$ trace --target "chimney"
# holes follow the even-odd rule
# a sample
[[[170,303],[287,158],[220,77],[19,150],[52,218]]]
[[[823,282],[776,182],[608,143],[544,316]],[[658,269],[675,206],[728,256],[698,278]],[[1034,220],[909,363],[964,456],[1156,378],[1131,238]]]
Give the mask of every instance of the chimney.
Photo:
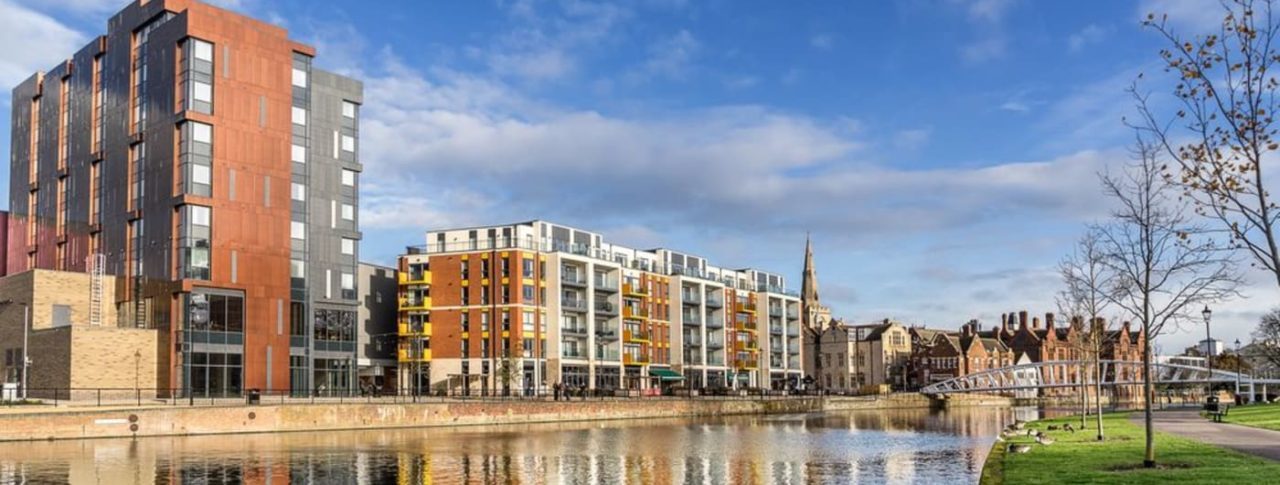
[[[1032,320],[1032,329],[1037,330],[1040,328],[1040,321],[1039,317],[1033,317]]]
[[[1028,320],[1028,315],[1026,311],[1022,311],[1018,313],[1020,329],[1021,328],[1025,329],[1027,326]]]
[[[1008,329],[1008,315],[1002,313],[1001,316],[1001,328],[1006,329]]]
[[[1045,316],[1046,328],[1050,330],[1054,330],[1055,317],[1053,313],[1046,313]]]
[[[967,337],[972,334],[972,322],[963,325],[961,330],[962,336]]]

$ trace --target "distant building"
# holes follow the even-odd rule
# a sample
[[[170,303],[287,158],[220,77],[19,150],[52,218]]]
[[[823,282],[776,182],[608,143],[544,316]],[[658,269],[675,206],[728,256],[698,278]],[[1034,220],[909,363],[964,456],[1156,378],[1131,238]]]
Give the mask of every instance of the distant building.
[[[1209,338],[1211,339],[1200,340],[1197,344],[1196,348],[1200,355],[1208,355],[1216,357],[1223,354],[1226,348],[1224,342],[1220,340]]]
[[[397,309],[398,271],[394,268],[361,262],[358,269],[359,306],[358,310],[357,357],[358,378],[361,390],[375,389],[383,393],[394,392],[397,388]]]
[[[911,353],[911,338],[907,328],[898,323],[886,320],[877,324],[852,326],[837,322],[829,325],[821,335],[821,368],[818,379],[823,389],[839,392],[859,392],[882,386],[895,390],[906,388],[907,363]]]
[[[806,354],[811,356],[803,361],[803,372],[806,377],[806,382],[821,387],[819,376],[821,372],[820,352],[817,347],[822,334],[831,322],[831,310],[821,304],[818,283],[811,240],[807,237],[806,242],[803,266],[801,297],[801,317],[802,348],[814,350]]]

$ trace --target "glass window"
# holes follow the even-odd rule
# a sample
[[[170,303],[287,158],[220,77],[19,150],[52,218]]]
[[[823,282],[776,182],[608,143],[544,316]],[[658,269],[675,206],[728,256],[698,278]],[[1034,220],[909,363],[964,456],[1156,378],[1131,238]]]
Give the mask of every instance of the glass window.
[[[192,224],[199,226],[210,226],[210,217],[211,211],[210,207],[190,205],[187,206],[190,210]]]
[[[197,142],[206,143],[212,143],[212,126],[204,123],[196,122],[190,122],[192,126],[192,139]]]
[[[355,290],[355,282],[354,275],[350,273],[341,273],[341,288],[344,290]]]
[[[307,123],[307,111],[303,108],[294,106],[296,107],[292,107],[292,123],[305,126]]]
[[[306,163],[306,149],[304,146],[296,145],[292,145],[291,158],[292,162]]]
[[[292,85],[295,86],[304,88],[307,87],[307,72],[297,68],[292,68]]]
[[[192,165],[192,179],[194,183],[207,185],[211,183],[211,171],[209,166],[203,165]]]
[[[342,184],[345,186],[354,186],[356,182],[356,172],[348,169],[342,169]]]
[[[291,221],[291,238],[299,240],[305,240],[305,223],[296,221]]]
[[[293,200],[300,201],[305,201],[306,187],[305,185],[298,183],[291,183],[291,196]]]
[[[292,278],[305,278],[305,262],[301,260],[291,260],[291,265],[290,269]]]
[[[341,212],[343,220],[354,220],[354,207],[350,204],[342,204]]]
[[[349,135],[342,135],[341,140],[341,147],[343,151],[350,152],[355,152],[355,138]]]
[[[210,43],[197,39],[193,39],[194,45],[194,58],[211,62],[213,61],[213,47]]]
[[[342,113],[344,117],[354,119],[356,116],[356,104],[349,101],[344,100],[342,106]]]
[[[207,83],[199,81],[193,81],[192,86],[192,95],[194,100],[212,104],[212,86]]]
[[[347,238],[342,238],[341,246],[341,250],[342,254],[347,255],[354,255],[356,250],[356,240]]]

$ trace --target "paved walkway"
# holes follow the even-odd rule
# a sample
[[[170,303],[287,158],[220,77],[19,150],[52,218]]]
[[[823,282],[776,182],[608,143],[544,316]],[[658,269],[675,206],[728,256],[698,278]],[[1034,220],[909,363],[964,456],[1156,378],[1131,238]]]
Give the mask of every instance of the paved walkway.
[[[1159,431],[1199,441],[1274,460],[1280,461],[1280,431],[1276,431],[1226,423],[1216,423],[1199,415],[1199,410],[1171,410],[1154,412],[1154,427]],[[1137,412],[1131,415],[1131,420],[1139,426],[1143,426],[1143,413]]]

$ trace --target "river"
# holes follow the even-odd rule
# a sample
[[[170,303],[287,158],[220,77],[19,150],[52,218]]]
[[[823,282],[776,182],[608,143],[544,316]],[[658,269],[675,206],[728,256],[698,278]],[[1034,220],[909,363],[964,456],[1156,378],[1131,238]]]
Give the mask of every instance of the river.
[[[975,483],[998,430],[1015,415],[1009,409],[971,408],[941,411],[919,410],[868,411],[682,419],[663,419],[459,428],[239,435],[17,443],[0,443],[0,483],[99,483],[108,484],[231,483],[487,484],[596,483],[799,484],[822,483]]]

